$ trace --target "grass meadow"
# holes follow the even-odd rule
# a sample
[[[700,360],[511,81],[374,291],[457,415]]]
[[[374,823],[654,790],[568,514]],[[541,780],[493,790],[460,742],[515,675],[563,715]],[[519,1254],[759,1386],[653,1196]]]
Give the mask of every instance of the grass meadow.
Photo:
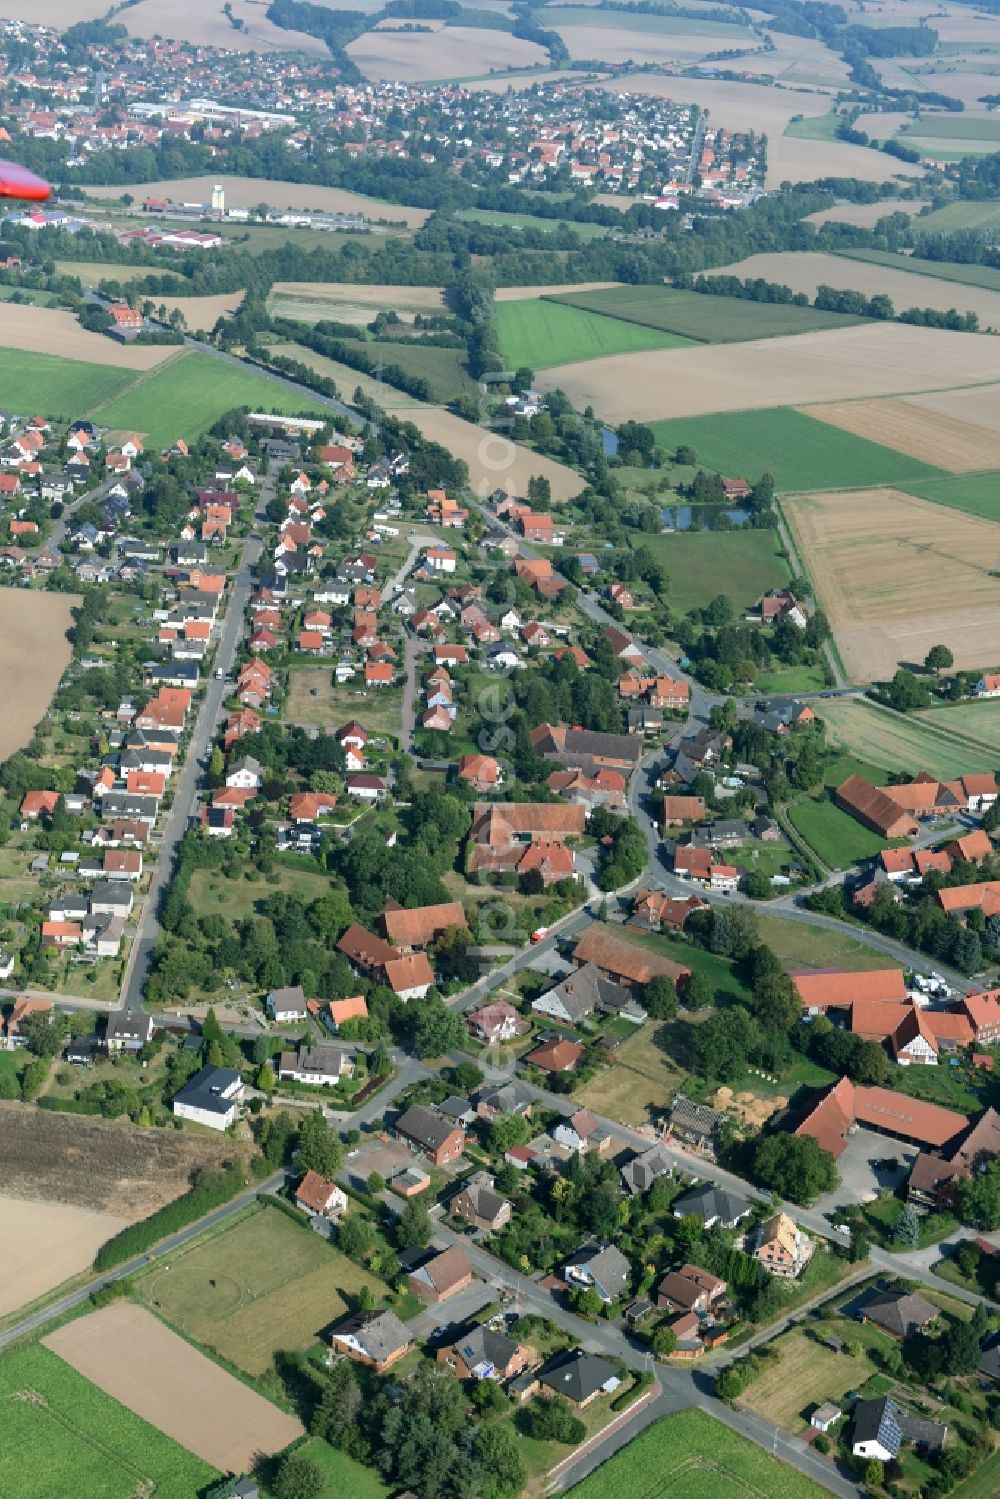
[[[923,480],[908,484],[909,491],[920,497],[991,520],[1000,520],[1000,473],[981,473],[948,478]]]
[[[951,232],[967,229],[980,229],[991,230],[1000,226],[1000,201],[962,201],[948,204],[926,216],[920,216],[916,221],[920,232]]]
[[[190,441],[205,432],[227,411],[244,406],[295,415],[302,412],[321,413],[323,408],[309,403],[262,373],[191,351],[158,372],[137,381],[133,372],[126,373],[133,386],[115,399],[101,396],[102,405],[90,395],[93,417],[105,428],[132,430],[148,438],[147,448],[164,449],[178,438]],[[88,381],[93,382],[94,365],[76,367],[87,371]],[[77,388],[91,391],[91,383],[85,383]],[[0,387],[0,404],[8,404]]]
[[[1000,752],[1000,700],[993,700],[971,701],[944,707],[923,710],[914,716],[941,730]]]
[[[719,1494],[739,1493],[751,1499],[818,1499],[827,1491],[701,1410],[691,1409],[661,1419],[628,1443],[625,1447],[568,1492],[575,1499],[610,1499],[629,1492],[639,1499],[718,1499]]]
[[[852,754],[874,755],[898,771],[915,775],[923,770],[946,781],[964,774],[993,771],[997,762],[996,751],[983,746],[977,750],[966,739],[957,737],[959,726],[956,722],[939,721],[940,714],[905,717],[858,699],[839,699],[817,704],[819,716],[826,724],[829,743]]]
[[[551,367],[587,359],[646,350],[686,346],[690,340],[676,335],[545,299],[496,303],[495,313],[500,345],[505,360],[512,367],[525,364],[534,369]]]
[[[727,594],[739,611],[756,603],[765,592],[789,582],[791,570],[782,552],[777,531],[738,529],[727,532],[677,532],[658,535],[637,534],[637,543],[650,548],[669,574],[668,597],[672,607],[682,612],[702,607],[719,594]]]
[[[190,1499],[216,1477],[215,1470],[95,1387],[60,1358],[39,1345],[27,1345],[0,1357],[0,1398],[3,1404],[4,1439],[0,1444],[0,1491],[6,1499],[51,1499],[57,1495],[79,1494],[87,1499],[134,1499],[136,1493],[155,1490],[158,1499]]]
[[[419,376],[427,380],[432,390],[432,399],[445,405],[459,394],[478,396],[478,384],[468,372],[464,350],[411,344],[404,344],[381,340],[370,340],[363,345],[364,353],[373,358],[381,358],[384,365],[396,365],[412,376]]]
[[[701,342],[714,343],[739,342],[849,326],[861,320],[841,314],[787,304],[763,303],[659,286],[640,285],[611,288],[595,291],[560,294],[555,298],[559,303],[673,333]]]
[[[788,406],[661,421],[652,424],[658,442],[669,451],[684,443],[694,448],[699,466],[710,468],[729,476],[757,477],[769,471],[781,491],[852,488],[880,484],[899,484],[936,478],[941,471],[898,452],[818,421]]]
[[[560,219],[488,209],[466,208],[458,211],[456,217],[472,222],[515,230],[520,228],[533,230],[544,233],[562,229],[572,229],[583,241],[606,236],[609,231],[607,226],[595,223]]]
[[[313,1344],[323,1329],[344,1316],[363,1286],[368,1286],[379,1300],[386,1292],[386,1285],[348,1260],[306,1226],[297,1224],[275,1207],[263,1206],[220,1233],[213,1234],[170,1256],[170,1267],[156,1268],[137,1282],[137,1292],[144,1303],[180,1332],[217,1353],[247,1374],[258,1376],[270,1369],[275,1352],[304,1350]]]
[[[825,864],[834,869],[845,869],[863,859],[873,858],[887,844],[887,840],[863,826],[836,804],[828,795],[815,798],[808,797],[791,804],[788,809],[789,818],[794,828]]]
[[[20,411],[30,410],[65,420],[83,417],[96,407],[115,398],[138,378],[137,371],[10,349],[0,349],[0,406]]]

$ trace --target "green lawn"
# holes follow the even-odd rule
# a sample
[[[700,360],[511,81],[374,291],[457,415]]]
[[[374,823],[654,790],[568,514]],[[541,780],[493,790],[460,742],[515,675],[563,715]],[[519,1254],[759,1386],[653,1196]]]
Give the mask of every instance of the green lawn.
[[[21,411],[29,409],[43,415],[70,420],[92,414],[95,407],[117,396],[137,379],[136,371],[10,349],[0,349],[0,406]]]
[[[1000,1451],[995,1453],[976,1471],[953,1491],[953,1499],[995,1499],[1000,1490]]]
[[[578,234],[581,240],[588,240],[605,236],[609,232],[607,226],[598,223],[558,219],[529,214],[475,208],[459,209],[457,218],[512,230],[527,229],[542,233],[548,233],[558,230],[569,229]]]
[[[860,860],[874,857],[886,844],[886,840],[863,826],[831,800],[806,798],[789,806],[789,817],[793,827],[827,865],[835,869],[847,868]]]
[[[719,1495],[740,1494],[752,1499],[820,1499],[828,1492],[701,1410],[690,1409],[664,1418],[643,1432],[568,1493],[575,1499],[614,1499],[626,1492],[640,1499],[719,1499]]]
[[[323,1474],[323,1487],[319,1490],[318,1499],[371,1499],[386,1499],[390,1492],[374,1469],[363,1465],[320,1438],[312,1438],[295,1450],[297,1455],[315,1464]],[[263,1492],[268,1494],[272,1491],[265,1487]]]
[[[885,955],[865,946],[848,931],[832,931],[768,914],[766,910],[758,912],[758,927],[761,941],[774,951],[785,968],[790,972],[805,968],[832,968],[848,971],[860,971],[884,968],[892,965]]]
[[[821,422],[786,406],[772,409],[729,412],[688,419],[674,419],[652,423],[658,442],[670,451],[682,443],[694,448],[699,464],[729,476],[757,477],[770,471],[780,491],[834,489],[891,484],[941,477],[942,472],[906,455]]]
[[[737,529],[729,532],[678,532],[659,535],[637,534],[637,543],[650,549],[667,570],[669,577],[668,599],[672,607],[682,612],[703,607],[719,593],[729,596],[738,610],[750,607],[765,593],[788,582],[791,570],[782,552],[777,532],[772,530]]]
[[[289,414],[322,413],[321,407],[304,400],[263,374],[195,352],[189,352],[165,368],[136,383],[132,389],[112,401],[105,394],[95,400],[89,384],[85,385],[92,407],[99,399],[107,402],[91,413],[103,427],[136,431],[148,438],[147,449],[163,449],[180,437],[190,442],[211,427],[224,413],[241,406]],[[0,405],[11,403],[0,391]],[[78,366],[91,372],[94,366]]]
[[[52,1499],[61,1495],[79,1495],[81,1499],[134,1499],[136,1493],[155,1490],[158,1499],[190,1499],[217,1476],[215,1470],[98,1389],[46,1348],[33,1344],[0,1356],[0,1399],[3,1405],[3,1439],[0,1443],[0,1491],[5,1499]],[[24,1400],[23,1391],[42,1398]]]
[[[861,319],[836,313],[788,304],[764,303],[654,285],[639,285],[576,293],[570,289],[548,300],[674,333],[702,342],[728,343],[850,326]]]
[[[938,280],[1000,291],[1000,269],[976,264],[962,264],[928,259],[886,251],[858,249],[838,252],[847,258],[890,267],[897,270],[930,277]],[[931,220],[918,219],[917,223],[925,227]],[[918,295],[915,282],[914,297]]]
[[[821,666],[800,665],[785,667],[778,666],[774,669],[762,672],[754,679],[754,690],[765,695],[797,694],[821,690],[828,685],[826,674]]]
[[[534,369],[547,368],[575,361],[643,350],[685,346],[689,341],[675,335],[544,299],[496,303],[495,314],[501,350],[508,365],[513,367],[525,364]]]
[[[1000,520],[1000,473],[984,473],[920,481],[907,485],[908,491],[920,497],[992,520]]]
[[[254,1376],[267,1372],[277,1351],[308,1350],[325,1327],[345,1316],[363,1286],[371,1287],[378,1302],[386,1292],[386,1285],[351,1262],[304,1224],[296,1224],[275,1207],[265,1206],[220,1233],[212,1233],[171,1256],[169,1267],[155,1267],[137,1282],[137,1294],[169,1324]]]

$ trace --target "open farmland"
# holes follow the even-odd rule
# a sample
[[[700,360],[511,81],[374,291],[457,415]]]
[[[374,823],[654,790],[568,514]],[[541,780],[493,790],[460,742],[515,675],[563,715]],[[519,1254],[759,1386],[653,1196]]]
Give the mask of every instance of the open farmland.
[[[65,309],[36,307],[29,305],[5,306],[0,325],[0,350],[19,350],[31,355],[44,355],[127,371],[144,371],[154,368],[175,354],[176,350],[168,345],[122,345],[103,335],[83,328],[72,313]],[[30,360],[16,360],[12,367],[17,370],[31,364]]]
[[[571,291],[577,294],[593,291],[601,291],[616,288],[620,284],[616,282],[594,282],[555,284],[502,287],[496,290],[494,300],[498,303],[528,300],[557,295]]]
[[[912,492],[922,498],[995,521],[1000,520],[1000,472],[986,472],[936,480],[919,481],[908,486]]]
[[[864,249],[843,250],[836,258],[885,268],[890,271],[901,271],[904,275],[917,276],[937,282],[941,281],[967,287],[983,288],[995,292],[1000,292],[1000,269],[987,265],[945,262],[885,251]],[[915,281],[914,287],[923,287],[923,281]]]
[[[538,45],[496,30],[447,26],[442,32],[369,32],[351,42],[344,51],[368,79],[391,79],[405,83],[468,77],[487,72],[501,72],[507,68],[530,67],[547,63],[548,53]]]
[[[346,365],[319,354],[301,344],[289,342],[271,345],[272,353],[297,360],[322,375],[333,380],[342,399],[351,401],[355,390],[360,387],[366,396],[376,401],[384,411],[408,413],[423,406],[416,398]]]
[[[660,286],[642,285],[594,292],[572,289],[557,293],[559,303],[673,333],[698,342],[711,343],[739,342],[805,332],[851,326],[860,320],[848,316],[785,304],[771,304],[718,296]]]
[[[127,1221],[124,1217],[55,1202],[33,1202],[13,1197],[0,1197],[0,1256],[5,1267],[5,1274],[0,1292],[0,1318],[37,1299],[79,1272],[89,1268],[99,1247],[122,1228]]]
[[[559,34],[574,57],[600,60],[617,66],[630,61],[638,64],[691,63],[721,49],[752,46],[755,39],[747,28],[706,20],[620,12],[603,13],[592,8],[551,7],[547,19],[549,26]]]
[[[196,1457],[83,1378],[70,1365],[42,1346],[31,1344],[0,1356],[0,1403],[5,1438],[0,1443],[0,1490],[6,1499],[52,1499],[58,1495],[79,1495],[81,1499],[134,1499],[141,1493],[155,1494],[157,1499],[191,1499],[217,1476],[215,1468]]]
[[[904,268],[908,257],[886,255],[876,263],[868,260],[809,251],[790,251],[754,255],[712,273],[734,275],[743,279],[760,277],[814,297],[820,284],[842,289],[849,288],[868,296],[883,294],[890,296],[897,313],[912,307],[931,307],[944,312],[954,308],[963,313],[977,313],[982,328],[1000,328],[1000,290],[958,283],[958,278],[940,278],[931,274],[915,274],[913,268]],[[921,262],[929,270],[936,262]],[[993,273],[1000,287],[1000,272]]]
[[[526,495],[529,479],[534,475],[546,477],[550,483],[552,500],[557,503],[573,498],[584,488],[585,481],[577,472],[497,433],[492,433],[437,406],[419,405],[401,414],[402,418],[413,423],[428,440],[439,443],[469,466],[470,486],[481,499],[499,487],[514,495]]]
[[[798,496],[785,500],[784,509],[804,568],[812,579],[819,604],[827,612],[848,677],[857,682],[890,678],[899,664],[921,663],[933,643],[949,645],[958,668],[979,668],[993,659],[1000,626],[1000,581],[991,576],[1000,548],[1000,528],[985,519],[964,514],[892,488]]]
[[[669,451],[684,443],[694,448],[698,462],[729,476],[740,475],[755,478],[768,471],[774,476],[778,490],[833,488],[932,477],[939,471],[881,445],[812,420],[812,414],[785,407],[771,410],[735,412],[727,415],[653,423],[658,442]]]
[[[96,410],[92,415],[105,428],[133,430],[147,439],[147,448],[164,449],[180,437],[190,442],[213,425],[225,412],[241,406],[291,414],[322,412],[322,406],[300,396],[259,372],[194,352],[187,352],[167,367]]]
[[[304,1224],[295,1224],[275,1208],[264,1206],[230,1227],[171,1254],[169,1268],[157,1266],[138,1282],[137,1291],[144,1302],[185,1335],[210,1348],[252,1376],[267,1372],[277,1351],[300,1351],[312,1346],[322,1330],[345,1315],[365,1286],[379,1299],[387,1292],[384,1284],[349,1261]]]
[[[272,315],[313,323],[325,319],[364,326],[371,322],[378,311],[393,311],[412,322],[413,313],[435,314],[445,310],[444,292],[440,287],[287,281],[274,283],[268,297],[268,310]]]
[[[650,548],[669,574],[668,599],[673,607],[683,612],[703,607],[720,592],[730,597],[737,609],[745,609],[758,602],[762,594],[787,583],[792,573],[782,553],[777,532],[772,530],[735,529],[727,532],[677,532],[658,535],[642,534],[640,545]]]
[[[231,1142],[171,1131],[139,1128],[123,1124],[108,1124],[98,1119],[39,1110],[18,1103],[0,1109],[0,1179],[8,1196],[63,1204],[132,1219],[144,1218],[188,1189],[195,1171],[220,1166],[234,1158]]]
[[[803,415],[834,426],[869,442],[879,442],[914,461],[927,463],[955,474],[1000,467],[1000,430],[991,430],[952,414],[928,412],[907,398],[890,398],[822,404],[805,408]],[[943,480],[945,487],[956,481]]]
[[[613,1499],[626,1492],[638,1499],[717,1499],[720,1494],[742,1495],[746,1499],[821,1499],[827,1491],[703,1411],[690,1409],[663,1418],[637,1436],[569,1492],[571,1499]]]
[[[31,738],[35,727],[45,715],[56,687],[71,658],[71,647],[66,634],[72,623],[72,608],[80,602],[80,596],[0,587],[0,688],[5,706],[0,731],[0,762],[26,745]]]
[[[948,732],[948,726],[931,715],[920,719],[895,714],[863,700],[841,699],[822,703],[817,709],[827,728],[828,742],[853,754],[874,757],[897,770],[914,776],[923,770],[945,781],[966,773],[993,771],[997,764],[997,753],[984,747],[978,751]]]
[[[161,306],[165,307],[168,314],[174,311],[180,312],[189,330],[210,332],[220,318],[233,316],[242,304],[246,292],[239,290],[234,292],[202,297],[194,296],[153,296],[149,298],[157,311]]]
[[[1000,700],[984,700],[950,705],[946,707],[923,710],[914,716],[947,733],[951,733],[1000,752]]]
[[[224,1471],[245,1472],[252,1468],[258,1453],[276,1453],[304,1433],[300,1422],[268,1402],[188,1344],[147,1311],[126,1301],[119,1301],[61,1327],[44,1339],[44,1345],[104,1392],[211,1465]]]
[[[137,379],[135,372],[100,364],[39,353],[18,352],[0,348],[0,405],[10,409],[26,407],[45,415],[66,420],[86,417],[94,407],[115,397]],[[101,341],[113,350],[110,340]],[[27,307],[17,311],[31,311]]]
[[[525,364],[535,369],[631,351],[686,346],[688,340],[650,328],[585,311],[561,302],[543,300],[538,302],[524,301],[501,303],[495,309],[500,348],[511,369]]]
[[[222,8],[198,4],[196,0],[141,0],[127,8],[124,24],[131,35],[144,38],[165,37],[184,40],[194,45],[222,48],[235,51],[303,52],[316,56],[329,56],[328,49],[322,40],[301,32],[284,30],[267,19],[266,8],[250,0],[232,0],[232,16],[246,25],[246,31],[236,29],[230,22]],[[70,20],[77,19],[72,0],[68,7]]]
[[[604,419],[617,424],[630,418],[646,421],[746,409],[748,394],[762,408],[972,386],[1000,380],[1000,341],[966,334],[870,320],[852,327],[724,346],[698,346],[611,356],[563,366],[538,378],[542,389],[562,388],[578,409],[591,404]]]
[[[919,201],[884,199],[871,203],[839,203],[806,216],[803,222],[813,223],[819,226],[828,222],[843,223],[864,228],[873,228],[880,219],[892,213],[903,213],[909,216],[918,215],[925,204]]]
[[[1000,203],[993,201],[961,201],[945,205],[920,220],[920,229],[929,233],[950,232],[966,229],[995,229],[1000,223]],[[996,87],[994,79],[994,92]]]
[[[996,434],[1000,434],[1000,384],[984,384],[967,389],[941,390],[912,394],[907,401],[921,411],[937,414],[967,422]]]
[[[255,208],[261,201],[276,209],[311,210],[329,213],[359,214],[374,222],[402,223],[411,228],[419,228],[430,216],[430,210],[392,204],[343,189],[277,180],[249,178],[223,174],[154,181],[128,185],[128,191],[139,203],[144,197],[164,198],[173,203],[195,202],[209,203],[214,184],[224,187],[227,207]],[[81,188],[90,198],[114,202],[119,195],[116,187],[93,186]]]

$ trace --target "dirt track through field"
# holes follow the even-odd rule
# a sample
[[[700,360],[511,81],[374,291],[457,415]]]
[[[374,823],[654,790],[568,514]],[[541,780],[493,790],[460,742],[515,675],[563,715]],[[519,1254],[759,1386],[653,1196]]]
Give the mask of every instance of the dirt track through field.
[[[870,321],[847,328],[807,333],[738,344],[655,350],[582,361],[539,373],[536,383],[542,390],[561,388],[579,410],[591,404],[604,419],[617,424],[631,418],[643,421],[772,406],[799,405],[976,385],[1000,380],[1000,340],[895,323]]]
[[[123,345],[101,334],[84,329],[68,310],[4,303],[0,324],[0,347],[19,350],[119,368],[144,371],[155,367],[177,353],[171,345]]]
[[[957,474],[1000,467],[1000,430],[991,431],[957,416],[923,410],[914,402],[903,398],[823,404],[800,408],[804,414],[927,463]]]
[[[90,1266],[99,1247],[122,1228],[128,1220],[120,1216],[54,1202],[35,1202],[0,1195],[0,1262],[5,1267],[0,1289],[0,1318],[28,1304]]]
[[[1000,633],[1000,579],[990,575],[1000,564],[1000,526],[890,488],[826,493],[785,499],[783,507],[800,556],[833,629],[848,678],[860,682],[890,678],[899,665],[919,666],[932,645],[942,642],[952,650],[957,669],[980,668],[993,662]]]
[[[71,648],[66,633],[72,622],[71,608],[80,602],[79,596],[0,587],[0,697],[5,707],[0,722],[0,762],[28,743],[36,726],[44,716],[60,679],[71,658]]]
[[[250,1472],[258,1453],[274,1454],[305,1433],[300,1422],[262,1398],[180,1338],[149,1312],[126,1301],[120,1301],[66,1325],[44,1339],[44,1345],[112,1397],[195,1454],[223,1471]]]

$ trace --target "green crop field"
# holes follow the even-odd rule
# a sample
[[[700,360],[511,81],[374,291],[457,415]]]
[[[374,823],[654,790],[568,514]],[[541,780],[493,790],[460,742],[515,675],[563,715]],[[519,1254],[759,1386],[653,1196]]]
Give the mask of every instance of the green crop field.
[[[924,216],[917,217],[914,221],[915,228],[922,233],[950,232],[967,229],[993,229],[1000,225],[1000,201],[963,201],[949,204]]]
[[[673,333],[701,342],[728,343],[846,327],[862,320],[854,317],[790,304],[757,302],[659,286],[641,285],[575,293],[570,290],[547,299],[589,311]]]
[[[988,266],[947,262],[875,250],[846,250],[839,252],[842,257],[888,267],[915,275],[931,277],[936,280],[1000,291],[1000,269]],[[929,220],[920,219],[916,221],[922,228],[928,224]],[[918,295],[918,283],[914,283],[914,296]]]
[[[770,471],[780,491],[838,489],[900,483],[938,477],[942,472],[908,456],[813,419],[787,406],[769,409],[731,412],[693,418],[661,421],[652,424],[658,442],[669,451],[684,443],[694,448],[698,464],[731,476],[746,476],[752,479]]]
[[[911,135],[959,141],[972,140],[979,142],[1000,144],[1000,120],[995,117],[967,116],[963,113],[937,115],[908,122],[901,130],[898,137],[904,140]]]
[[[828,741],[833,748],[842,748],[852,754],[874,756],[900,771],[913,775],[923,771],[946,780],[965,774],[993,771],[996,767],[996,753],[984,747],[978,749],[956,738],[957,725],[937,724],[938,715],[903,717],[860,699],[837,699],[817,704],[817,713],[826,725]]]
[[[728,532],[678,532],[659,535],[641,534],[636,543],[650,549],[669,574],[668,598],[672,607],[682,612],[703,607],[718,594],[727,594],[738,610],[750,607],[765,593],[788,582],[792,573],[782,552],[777,531],[738,529]]]
[[[606,225],[584,221],[565,220],[535,215],[475,208],[458,210],[457,217],[472,222],[514,230],[529,229],[542,233],[549,233],[555,230],[572,229],[582,241],[606,236],[609,231]]]
[[[807,798],[789,805],[788,814],[793,827],[827,865],[835,869],[844,869],[863,859],[873,858],[887,844],[887,840],[864,827],[830,799],[824,797],[819,799]]]
[[[221,1232],[196,1241],[170,1257],[169,1268],[154,1268],[136,1283],[140,1298],[177,1330],[218,1353],[249,1374],[258,1376],[270,1368],[275,1352],[307,1349],[326,1326],[347,1314],[347,1297],[353,1300],[366,1284],[379,1300],[386,1292],[385,1284],[352,1263],[304,1225],[298,1225],[274,1207],[264,1206]]]
[[[161,370],[139,380],[122,395],[99,406],[91,415],[105,428],[132,430],[147,437],[147,449],[163,449],[179,438],[190,441],[209,429],[225,412],[241,406],[293,415],[305,412],[322,414],[323,408],[299,397],[264,374],[190,351]],[[1,393],[0,404],[9,404]],[[90,371],[94,366],[80,366]]]
[[[495,315],[501,349],[505,359],[512,368],[524,364],[534,369],[548,368],[581,360],[644,350],[687,346],[690,341],[682,337],[548,300],[528,299],[495,304]]]
[[[841,117],[835,110],[823,115],[807,116],[790,122],[783,133],[787,136],[801,139],[831,141],[838,141],[837,128],[841,121]]]
[[[827,1491],[701,1410],[686,1410],[655,1422],[569,1492],[573,1499],[609,1499],[626,1492],[638,1499],[717,1499],[720,1494],[740,1494],[746,1499],[823,1499]]]
[[[432,389],[432,399],[444,405],[459,394],[478,395],[478,384],[468,372],[464,350],[411,344],[400,344],[382,340],[371,340],[364,345],[364,352],[372,358],[380,357],[385,365],[396,365],[412,376],[418,376],[427,380]]]
[[[111,400],[137,379],[136,371],[10,349],[0,349],[0,406],[23,412],[27,410],[48,416],[70,420],[87,415],[98,405]]]
[[[53,1499],[57,1496],[80,1495],[82,1499],[133,1499],[138,1492],[155,1492],[157,1499],[190,1499],[217,1476],[216,1471],[91,1384],[56,1355],[36,1344],[0,1356],[0,1405],[4,1440],[0,1441],[0,1492],[4,1499]]]
[[[908,490],[919,497],[927,499],[992,520],[1000,520],[1000,473],[994,472],[920,481],[908,484]]]

